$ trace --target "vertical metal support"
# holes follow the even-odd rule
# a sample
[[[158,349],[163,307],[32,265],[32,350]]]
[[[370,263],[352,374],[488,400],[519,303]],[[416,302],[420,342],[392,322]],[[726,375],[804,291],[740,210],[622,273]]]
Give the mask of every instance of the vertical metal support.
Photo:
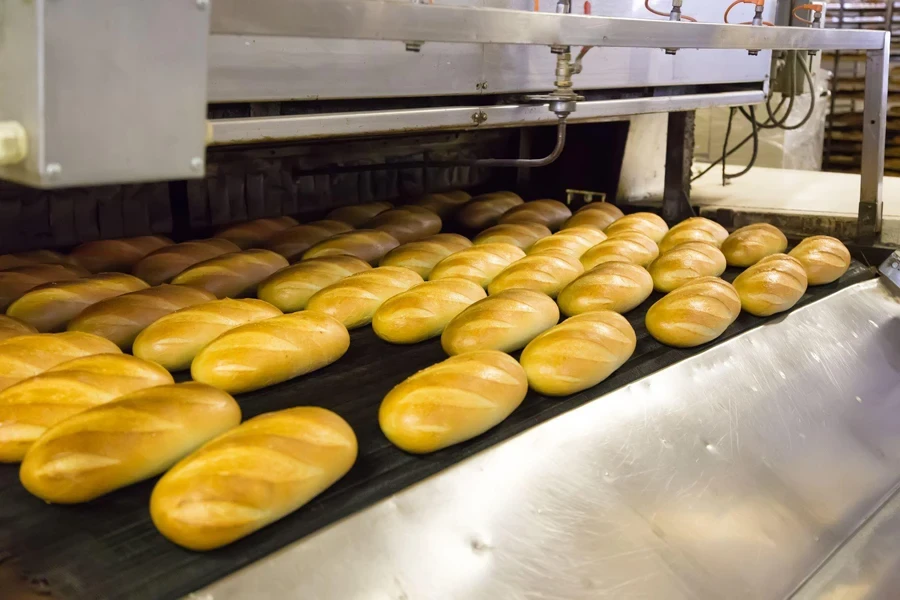
[[[673,224],[686,218],[692,214],[690,203],[691,169],[693,157],[694,143],[695,112],[672,112],[668,114],[665,171],[665,179],[663,199],[663,217],[668,224]]]
[[[873,240],[881,230],[882,214],[882,189],[884,169],[888,84],[890,65],[890,32],[886,32],[883,49],[867,51],[863,121],[863,133],[860,199],[857,234],[860,240]]]

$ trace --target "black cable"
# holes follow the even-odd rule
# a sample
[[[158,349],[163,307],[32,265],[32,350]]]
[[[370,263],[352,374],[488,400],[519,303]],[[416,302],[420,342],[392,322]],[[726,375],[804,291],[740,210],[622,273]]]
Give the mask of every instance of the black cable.
[[[797,123],[793,125],[787,125],[786,123],[793,109],[793,102],[796,90],[796,84],[795,75],[792,71],[791,78],[791,91],[790,102],[787,110],[783,116],[777,122],[769,123],[761,123],[757,122],[757,127],[764,129],[772,129],[779,128],[783,130],[794,130],[798,129],[807,123],[814,113],[816,102],[816,96],[811,72],[805,61],[800,53],[795,53],[795,60],[789,64],[799,63],[801,68],[810,93],[810,104],[804,117]],[[770,115],[777,113],[781,104],[773,110],[769,110],[768,103],[771,99],[767,99],[767,109]],[[743,115],[749,120],[750,116],[744,107],[739,108]],[[782,102],[786,99],[783,95]]]
[[[736,173],[730,174],[726,174],[724,170],[724,162],[723,165],[723,179],[728,180],[742,176],[749,172],[753,167],[757,159],[759,146],[759,139],[757,123],[755,116],[755,108],[750,106],[751,123],[752,131],[751,135],[753,142],[751,158],[745,168]]]
[[[728,155],[728,142],[730,135],[735,112],[735,108],[731,107],[730,109],[728,122],[724,139],[722,155],[722,181],[723,187],[726,183],[725,169],[726,167],[726,159]]]

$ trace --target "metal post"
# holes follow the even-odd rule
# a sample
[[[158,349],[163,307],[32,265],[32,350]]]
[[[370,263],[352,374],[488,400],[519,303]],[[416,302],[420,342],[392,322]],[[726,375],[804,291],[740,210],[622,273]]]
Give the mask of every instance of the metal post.
[[[665,184],[663,198],[663,217],[668,224],[673,224],[691,216],[690,199],[691,169],[694,145],[695,112],[689,112],[669,112],[668,119],[665,170]]]
[[[885,151],[888,84],[890,65],[890,32],[885,32],[884,48],[867,52],[865,83],[860,199],[857,234],[861,241],[873,240],[881,230],[882,212],[882,191]]]

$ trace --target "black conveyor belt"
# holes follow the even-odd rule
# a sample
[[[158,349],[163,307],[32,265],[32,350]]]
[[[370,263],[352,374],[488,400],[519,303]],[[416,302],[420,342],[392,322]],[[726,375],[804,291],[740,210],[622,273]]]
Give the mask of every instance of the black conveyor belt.
[[[359,460],[347,476],[308,505],[263,530],[218,551],[194,553],[171,544],[156,531],[149,518],[148,499],[155,480],[144,482],[81,506],[50,506],[27,493],[19,484],[17,466],[0,465],[0,567],[16,564],[39,590],[49,591],[53,598],[108,598],[159,600],[184,596],[282,547],[526,429],[699,352],[707,347],[682,350],[664,347],[648,335],[644,326],[645,311],[662,295],[656,294],[627,316],[637,332],[638,346],[632,358],[615,374],[596,387],[566,399],[550,399],[531,392],[523,403],[504,423],[476,439],[427,456],[410,456],[390,445],[378,429],[377,414],[380,401],[391,388],[416,371],[446,358],[437,339],[413,346],[393,346],[379,340],[369,327],[352,332],[350,350],[338,363],[297,380],[237,397],[246,417],[298,405],[319,405],[336,411],[350,423],[359,439]],[[809,288],[799,307],[874,275],[872,270],[854,262],[847,274],[835,284]],[[715,344],[762,324],[767,320],[743,313]],[[739,271],[730,269],[724,277],[731,281]],[[11,598],[3,592],[0,575],[0,598]]]

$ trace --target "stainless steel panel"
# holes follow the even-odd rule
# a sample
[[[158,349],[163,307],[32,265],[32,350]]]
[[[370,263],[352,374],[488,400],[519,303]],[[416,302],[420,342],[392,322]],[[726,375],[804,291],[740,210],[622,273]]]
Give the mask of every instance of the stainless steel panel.
[[[882,189],[885,155],[886,125],[889,75],[891,67],[890,52],[890,32],[885,32],[884,37],[884,47],[880,50],[872,50],[867,53],[864,101],[860,202],[858,217],[858,237],[863,238],[874,238],[877,233],[881,231],[883,206],[882,201]]]
[[[878,280],[869,280],[828,297],[540,425],[303,540],[197,593],[199,598],[404,598],[411,600],[526,598],[559,599],[786,598],[868,518],[900,481],[900,301]]]

